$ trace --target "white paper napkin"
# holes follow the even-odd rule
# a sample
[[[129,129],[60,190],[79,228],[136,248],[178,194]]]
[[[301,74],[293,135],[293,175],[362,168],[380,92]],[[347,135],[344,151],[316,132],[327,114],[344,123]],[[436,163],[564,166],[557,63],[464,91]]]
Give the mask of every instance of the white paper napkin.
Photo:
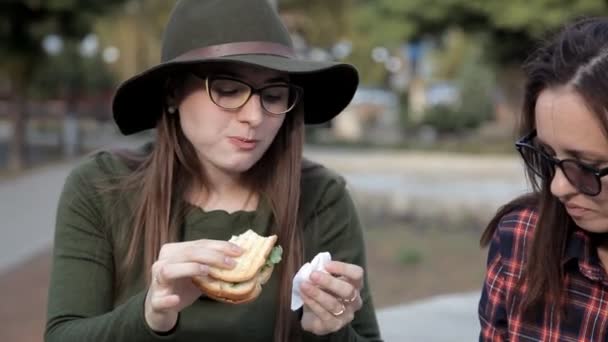
[[[291,307],[292,311],[296,311],[303,305],[303,301],[301,298],[300,286],[303,281],[309,280],[310,276],[313,271],[317,271],[326,272],[325,267],[326,263],[332,260],[330,252],[321,252],[315,256],[311,262],[303,265],[299,270],[294,277],[292,287],[292,294]]]

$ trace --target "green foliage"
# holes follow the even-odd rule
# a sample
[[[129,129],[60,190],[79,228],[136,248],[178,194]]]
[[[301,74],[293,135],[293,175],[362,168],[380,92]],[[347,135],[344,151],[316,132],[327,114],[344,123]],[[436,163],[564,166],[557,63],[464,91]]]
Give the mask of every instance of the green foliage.
[[[458,89],[460,101],[452,105],[437,105],[429,109],[423,118],[422,124],[432,126],[441,133],[458,133],[477,128],[484,122],[492,118],[494,111],[493,101],[496,84],[493,68],[488,63],[482,49],[484,37],[478,34],[474,36],[468,35],[457,29],[451,29],[445,36],[445,41],[434,57],[437,67],[433,78],[440,80],[452,80],[454,87]]]
[[[423,258],[423,254],[419,250],[403,246],[399,249],[396,257],[398,262],[403,265],[407,266],[411,266],[416,265],[422,262]]]
[[[100,56],[82,57],[78,51],[78,42],[68,42],[64,47],[63,51],[59,55],[50,57],[44,60],[32,76],[29,86],[29,91],[32,96],[40,98],[61,98],[72,97],[88,93],[96,93],[107,90],[115,84],[115,80]]]
[[[41,41],[48,34],[56,34],[65,37],[79,38],[84,36],[90,28],[94,17],[110,9],[115,5],[123,2],[126,0],[49,0],[45,1],[21,0],[4,0],[0,5],[0,59],[13,58],[20,58],[25,56],[42,55]]]
[[[608,5],[605,1],[597,0],[513,0],[509,1],[481,1],[480,6],[484,14],[491,20],[493,28],[516,31],[523,31],[533,37],[539,38],[549,29],[554,29],[566,22],[582,16],[597,15],[606,15],[608,12]]]
[[[485,113],[477,111],[461,111],[445,105],[438,105],[432,107],[426,112],[422,124],[434,127],[439,133],[461,133],[465,131],[479,127],[480,124],[488,119],[488,115]]]
[[[493,98],[493,94],[495,87],[493,75],[488,68],[481,65],[475,65],[474,62],[478,59],[472,59],[467,63],[465,63],[457,79],[457,83],[460,89],[461,97],[461,101],[460,105],[457,109],[463,122],[462,123],[465,129],[473,129],[477,128],[484,122],[493,118],[494,113]]]
[[[312,45],[329,48],[336,42],[348,35],[351,25],[348,11],[352,6],[354,0],[278,0],[279,10],[280,11],[291,30],[298,32]]]
[[[34,71],[44,64],[47,56],[43,53],[42,42],[45,37],[50,34],[58,35],[67,40],[80,39],[90,32],[95,17],[110,9],[126,0],[3,0],[0,4],[0,75],[9,80],[11,96],[14,100],[17,111],[13,118],[13,131],[9,157],[9,167],[17,171],[24,166],[24,153],[26,144],[25,133],[27,119],[26,106],[27,89],[30,84]]]
[[[47,63],[47,57],[42,48],[42,40],[51,33],[60,36],[67,42],[78,40],[91,31],[95,16],[103,14],[126,0],[106,0],[102,1],[92,0],[49,0],[45,1],[23,0],[6,0],[0,3],[0,74],[10,79],[14,92],[21,93],[25,92],[35,73]]]
[[[420,124],[430,126],[434,128],[439,132],[444,133],[460,132],[467,129],[471,124],[471,120],[464,117],[461,113],[447,105],[438,105],[431,107],[426,111]]]
[[[353,39],[357,48],[368,49],[373,46],[382,45],[389,47],[397,47],[405,42],[431,36],[438,36],[448,28],[459,27],[470,33],[483,33],[488,36],[485,47],[492,58],[500,64],[520,63],[537,41],[549,30],[554,30],[566,22],[582,16],[608,14],[608,3],[600,0],[524,0],[502,1],[474,0],[410,0],[406,1],[386,0],[358,0],[353,11]]]

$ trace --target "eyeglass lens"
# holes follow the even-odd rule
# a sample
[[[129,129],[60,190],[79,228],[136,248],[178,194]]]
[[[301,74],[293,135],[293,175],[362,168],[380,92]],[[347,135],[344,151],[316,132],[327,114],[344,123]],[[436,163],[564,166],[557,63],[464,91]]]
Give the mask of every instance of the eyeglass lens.
[[[559,166],[570,183],[580,191],[585,194],[594,195],[599,191],[600,185],[599,180],[593,172],[573,160],[564,160],[560,162],[556,162],[541,152],[529,146],[523,146],[519,149],[523,159],[533,172],[543,179],[551,179],[554,175],[556,166]]]
[[[215,79],[210,81],[210,94],[211,98],[217,105],[226,109],[235,109],[244,105],[251,95],[252,91],[251,87],[244,83],[235,80],[225,79]],[[297,98],[297,92],[287,85],[266,86],[260,90],[260,99],[262,107],[269,112],[275,114],[282,114],[292,109],[296,102]]]

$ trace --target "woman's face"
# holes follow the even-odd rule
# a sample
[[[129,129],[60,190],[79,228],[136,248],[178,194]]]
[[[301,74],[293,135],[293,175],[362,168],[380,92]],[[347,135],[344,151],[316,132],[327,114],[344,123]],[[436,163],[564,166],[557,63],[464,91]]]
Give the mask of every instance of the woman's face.
[[[599,169],[608,166],[608,139],[603,133],[600,122],[596,116],[586,105],[582,97],[569,86],[544,89],[537,99],[535,110],[535,120],[538,142],[547,153],[559,159],[574,159]],[[602,190],[597,196],[588,196],[581,193],[567,180],[561,169],[556,168],[554,177],[551,181],[550,190],[564,205],[569,214],[579,227],[588,231],[599,233],[608,232],[608,176],[601,178]]]
[[[211,100],[205,87],[205,80],[192,75],[187,78],[178,106],[181,126],[185,136],[193,145],[204,168],[209,171],[215,170],[228,174],[239,174],[249,169],[261,158],[272,142],[280,128],[286,115],[291,114],[275,115],[268,112],[261,106],[259,94],[253,94],[242,107],[235,109],[225,109],[218,106]],[[233,65],[223,71],[217,71],[212,74],[217,77],[224,76],[244,81],[256,88],[271,84],[286,84],[288,80],[287,75],[271,70],[241,65]],[[221,90],[228,93],[232,90],[226,88]]]

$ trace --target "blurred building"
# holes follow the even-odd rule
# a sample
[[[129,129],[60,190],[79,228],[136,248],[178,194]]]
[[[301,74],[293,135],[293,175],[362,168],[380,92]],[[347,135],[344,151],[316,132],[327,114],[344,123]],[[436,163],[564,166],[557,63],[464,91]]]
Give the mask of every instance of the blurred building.
[[[333,134],[336,139],[341,141],[356,142],[367,142],[375,144],[393,144],[399,142],[401,134],[400,130],[399,119],[400,105],[398,97],[394,92],[379,88],[372,88],[360,87],[355,94],[353,99],[344,112],[333,120],[331,128]]]

